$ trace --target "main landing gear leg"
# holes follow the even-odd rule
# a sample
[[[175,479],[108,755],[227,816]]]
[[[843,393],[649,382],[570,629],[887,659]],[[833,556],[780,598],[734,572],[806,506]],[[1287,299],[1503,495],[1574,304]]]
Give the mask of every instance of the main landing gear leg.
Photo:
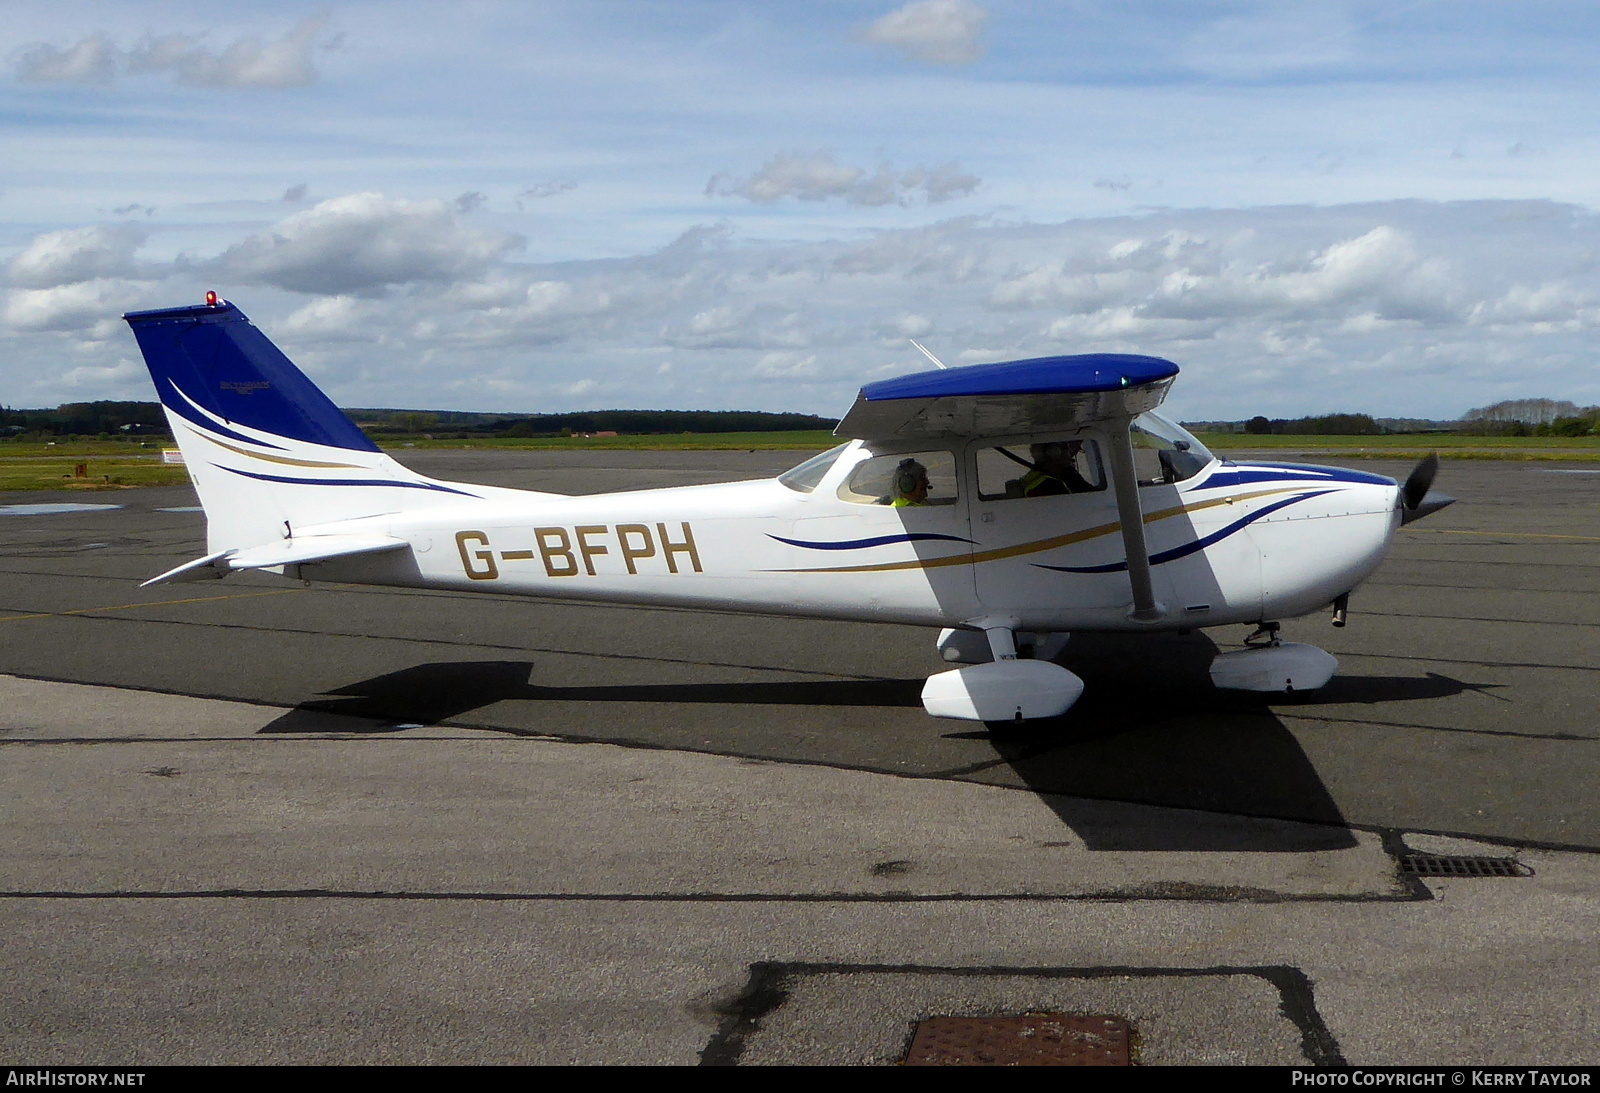
[[[987,663],[996,659],[987,632],[979,630],[946,628],[939,633],[936,643],[936,649],[943,660],[954,663],[967,664]],[[1041,632],[1013,631],[1013,642],[1017,659],[1054,661],[1066,646],[1071,636],[1068,632]]]

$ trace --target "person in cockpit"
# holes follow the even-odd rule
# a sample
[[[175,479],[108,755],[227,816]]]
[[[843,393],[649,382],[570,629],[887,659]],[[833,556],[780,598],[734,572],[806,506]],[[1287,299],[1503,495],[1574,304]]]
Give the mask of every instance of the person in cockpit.
[[[1095,491],[1097,487],[1086,479],[1078,469],[1076,459],[1083,446],[1082,441],[1072,441],[1037,443],[1030,446],[1033,468],[1019,480],[1020,495],[1024,497],[1036,497]]]
[[[902,459],[896,469],[892,484],[893,493],[889,503],[894,507],[918,507],[926,505],[930,488],[928,473],[925,467],[914,458]]]

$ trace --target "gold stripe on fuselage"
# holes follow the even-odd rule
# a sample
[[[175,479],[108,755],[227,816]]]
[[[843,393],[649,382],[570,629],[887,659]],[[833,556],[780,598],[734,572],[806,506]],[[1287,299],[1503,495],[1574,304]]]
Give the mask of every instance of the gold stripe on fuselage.
[[[937,568],[978,563],[1036,553],[1097,538],[1121,531],[1120,520],[1067,534],[1006,547],[936,558],[851,566],[769,570],[764,572],[799,573],[860,573]],[[1147,524],[1174,516],[1203,510],[1223,505],[1302,490],[1306,486],[1300,485],[1212,499],[1190,505],[1182,505],[1145,514],[1142,522]]]

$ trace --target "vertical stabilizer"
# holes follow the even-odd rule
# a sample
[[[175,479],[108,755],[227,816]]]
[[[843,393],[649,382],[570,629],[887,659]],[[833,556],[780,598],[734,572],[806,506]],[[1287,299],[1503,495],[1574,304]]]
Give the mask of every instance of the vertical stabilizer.
[[[293,536],[298,528],[329,522],[434,506],[476,497],[469,489],[428,480],[389,458],[232,304],[221,302],[193,307],[134,312],[123,316],[134,332],[207,517],[210,551],[255,547]]]

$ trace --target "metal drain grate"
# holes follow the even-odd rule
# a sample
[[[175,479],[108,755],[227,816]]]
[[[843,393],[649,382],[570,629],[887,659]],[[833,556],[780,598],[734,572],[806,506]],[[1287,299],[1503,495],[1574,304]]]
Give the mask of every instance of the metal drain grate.
[[[1425,854],[1406,854],[1401,859],[1402,872],[1412,875],[1428,877],[1524,877],[1533,875],[1533,870],[1511,858],[1448,856]]]
[[[1131,1066],[1130,1044],[1132,1029],[1125,1019],[1111,1016],[1041,1013],[1017,1016],[971,1017],[931,1017],[919,1022],[903,1066]]]

